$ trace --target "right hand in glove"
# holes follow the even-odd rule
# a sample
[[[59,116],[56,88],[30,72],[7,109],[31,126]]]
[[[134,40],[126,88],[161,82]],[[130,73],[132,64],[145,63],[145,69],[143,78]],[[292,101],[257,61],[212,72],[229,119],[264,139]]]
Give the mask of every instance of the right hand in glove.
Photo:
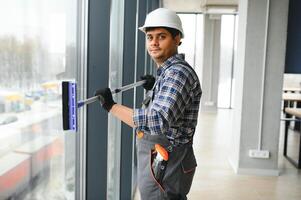
[[[145,81],[147,82],[142,85],[145,90],[151,90],[153,88],[155,81],[155,77],[151,75],[143,75],[145,76],[141,76],[140,79],[143,80],[147,80]]]
[[[104,88],[96,90],[95,95],[95,96],[99,96],[99,100],[103,108],[108,112],[110,111],[114,104],[116,104],[116,102],[114,102],[110,88]]]

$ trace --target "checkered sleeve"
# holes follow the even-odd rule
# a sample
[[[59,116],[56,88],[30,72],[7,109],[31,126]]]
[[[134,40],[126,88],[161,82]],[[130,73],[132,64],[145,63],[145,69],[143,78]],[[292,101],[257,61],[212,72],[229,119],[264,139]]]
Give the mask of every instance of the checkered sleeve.
[[[180,66],[176,66],[168,69],[160,84],[160,86],[156,92],[154,97],[153,102],[148,109],[135,109],[133,119],[136,126],[137,130],[148,131],[152,134],[164,134],[171,124],[175,121],[181,116],[185,109],[186,104],[188,103],[190,99],[189,92],[191,87],[188,80],[189,72],[184,68]]]

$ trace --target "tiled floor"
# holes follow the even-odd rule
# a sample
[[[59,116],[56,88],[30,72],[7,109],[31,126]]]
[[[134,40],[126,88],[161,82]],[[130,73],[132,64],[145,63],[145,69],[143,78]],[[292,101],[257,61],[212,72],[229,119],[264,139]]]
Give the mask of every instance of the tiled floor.
[[[215,200],[301,200],[301,170],[298,170],[293,166],[282,156],[283,146],[283,127],[281,127],[279,162],[279,168],[281,175],[277,177],[249,176],[235,174],[228,161],[228,154],[229,154],[227,146],[230,137],[232,121],[231,122],[232,112],[226,109],[220,109],[217,114],[201,113],[199,120],[197,132],[195,136],[194,148],[198,163],[198,167],[191,190],[188,197],[192,200],[204,199]]]
[[[293,166],[282,156],[283,144],[283,127],[281,127],[279,162],[280,176],[276,177],[253,176],[239,175],[235,174],[228,161],[228,151],[227,144],[230,137],[232,121],[231,122],[232,112],[226,109],[220,109],[217,114],[209,113],[200,113],[199,121],[194,141],[194,147],[195,153],[198,163],[198,165],[191,190],[188,196],[189,200],[301,200],[301,170],[298,170]],[[139,200],[139,195],[136,195],[135,199]]]

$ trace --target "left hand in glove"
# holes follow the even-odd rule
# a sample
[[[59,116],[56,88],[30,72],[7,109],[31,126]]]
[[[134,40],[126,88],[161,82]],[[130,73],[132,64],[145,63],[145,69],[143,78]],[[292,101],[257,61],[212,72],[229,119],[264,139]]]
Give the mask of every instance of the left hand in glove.
[[[95,96],[99,96],[99,100],[103,108],[108,112],[110,111],[114,104],[116,104],[116,102],[114,102],[110,88],[104,88],[96,90],[95,95]]]
[[[145,76],[141,76],[140,79],[142,80],[146,80],[146,82],[142,85],[145,90],[151,90],[153,87],[156,80],[154,76],[150,75],[143,75]]]

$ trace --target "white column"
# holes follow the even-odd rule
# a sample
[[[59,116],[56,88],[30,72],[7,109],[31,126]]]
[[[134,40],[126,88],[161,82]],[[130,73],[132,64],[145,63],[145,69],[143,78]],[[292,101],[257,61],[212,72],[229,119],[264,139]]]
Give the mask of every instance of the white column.
[[[204,38],[203,61],[202,84],[202,88],[203,92],[202,96],[201,109],[203,111],[213,111],[213,112],[217,111],[218,89],[219,74],[220,52],[220,42],[221,20],[220,15],[212,15],[204,14]]]
[[[281,102],[283,76],[285,57],[286,36],[288,8],[288,0],[240,0],[239,5],[239,19],[238,42],[234,73],[235,83],[235,102],[233,130],[231,149],[230,161],[236,172],[242,174],[278,175],[278,151],[280,124]],[[248,151],[253,150],[267,150],[270,154],[268,159],[256,158],[251,158]]]

